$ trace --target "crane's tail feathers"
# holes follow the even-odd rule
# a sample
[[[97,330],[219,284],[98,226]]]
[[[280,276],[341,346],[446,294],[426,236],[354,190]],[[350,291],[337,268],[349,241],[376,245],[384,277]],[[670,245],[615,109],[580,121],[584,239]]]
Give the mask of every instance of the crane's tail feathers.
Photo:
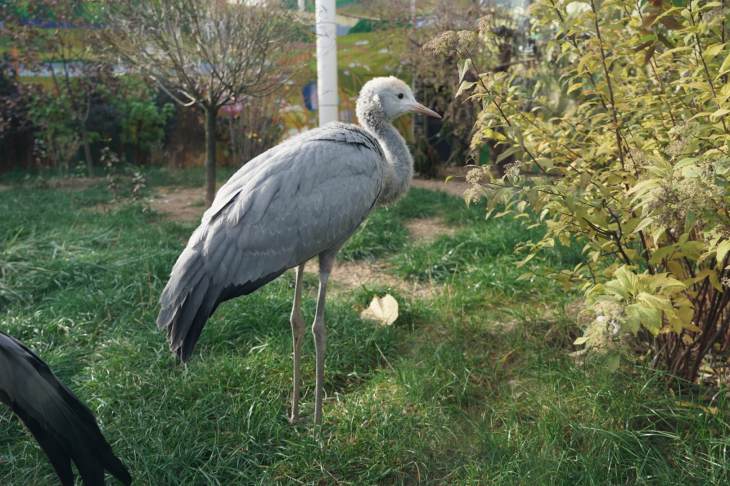
[[[186,249],[180,256],[174,267],[170,278],[160,298],[161,309],[157,319],[157,327],[166,330],[171,350],[184,362],[189,359],[205,324],[220,303],[235,297],[251,293],[282,274],[287,268],[274,272],[254,281],[224,286],[214,284],[213,277],[206,272],[204,256],[194,250]]]
[[[171,350],[184,362],[188,359],[207,319],[212,312],[211,301],[215,301],[210,288],[211,279],[205,270],[205,262],[202,256],[197,252],[186,248],[178,259],[172,271],[171,276],[160,298],[161,309],[157,319],[157,327],[166,330]]]

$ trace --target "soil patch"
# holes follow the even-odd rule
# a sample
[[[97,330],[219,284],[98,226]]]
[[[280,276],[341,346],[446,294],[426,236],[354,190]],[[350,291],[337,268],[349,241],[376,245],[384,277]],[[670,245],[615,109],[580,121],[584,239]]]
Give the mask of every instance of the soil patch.
[[[456,232],[456,228],[449,226],[440,217],[433,217],[431,218],[423,218],[406,221],[405,225],[410,235],[411,239],[418,243],[429,243],[435,240],[442,235],[452,235]]]
[[[417,298],[428,298],[443,290],[440,287],[417,281],[405,281],[387,272],[388,265],[378,261],[355,262],[347,261],[337,261],[329,280],[334,286],[345,290],[349,290],[363,286],[384,286],[393,288],[406,295]],[[318,275],[318,260],[314,258],[305,264],[305,272]]]
[[[425,179],[415,178],[412,182],[412,187],[414,187],[436,191],[445,192],[456,197],[463,198],[466,190],[472,186],[463,180],[452,179],[447,182],[442,179]]]
[[[189,222],[195,222],[200,221],[202,215],[206,208],[204,197],[204,192],[202,188],[175,187],[161,187],[150,200],[150,207],[157,212],[161,214],[167,219],[172,221]]]

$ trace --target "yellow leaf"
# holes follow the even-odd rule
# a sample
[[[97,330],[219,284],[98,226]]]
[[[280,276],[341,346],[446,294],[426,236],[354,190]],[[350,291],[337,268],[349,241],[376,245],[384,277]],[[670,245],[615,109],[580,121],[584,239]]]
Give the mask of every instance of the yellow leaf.
[[[368,308],[362,311],[360,315],[362,319],[378,321],[382,325],[388,326],[392,324],[397,320],[399,313],[399,305],[395,298],[391,294],[387,294],[381,298],[374,296]]]
[[[588,341],[588,337],[586,336],[581,336],[574,340],[573,345],[577,345],[576,346],[585,344]]]
[[[710,115],[711,120],[717,121],[726,115],[730,113],[730,109],[722,108],[721,108],[712,113],[711,117]]]
[[[724,74],[730,71],[730,53],[725,59],[722,64],[718,73],[717,77],[719,77]]]
[[[573,84],[567,89],[567,94],[569,94],[579,89],[583,86],[583,83],[581,82],[577,82]]]
[[[717,250],[716,260],[717,262],[717,266],[720,267],[724,261],[726,256],[730,250],[730,240],[724,240],[718,245]]]
[[[705,50],[705,55],[706,55],[708,59],[710,59],[714,57],[720,53],[724,49],[725,45],[724,43],[717,43],[719,44],[715,44],[708,46]]]

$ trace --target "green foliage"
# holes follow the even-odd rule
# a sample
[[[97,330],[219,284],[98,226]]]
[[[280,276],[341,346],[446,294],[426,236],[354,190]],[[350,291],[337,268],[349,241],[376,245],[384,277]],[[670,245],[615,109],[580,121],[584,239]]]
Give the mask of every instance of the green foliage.
[[[365,33],[396,28],[402,28],[407,26],[407,24],[398,21],[376,20],[364,18],[358,21],[348,32],[348,34]]]
[[[596,319],[581,341],[590,344],[596,328],[633,336],[641,352],[650,354],[653,362],[686,379],[696,380],[700,367],[724,362],[730,349],[730,311],[728,250],[730,246],[730,119],[730,85],[727,81],[730,59],[725,21],[728,11],[720,2],[633,2],[618,0],[561,3],[541,0],[532,4],[532,35],[539,47],[505,72],[490,73],[483,66],[495,57],[489,22],[483,21],[479,34],[463,32],[440,38],[435,47],[442,52],[456,50],[463,58],[461,90],[482,104],[472,144],[476,151],[486,140],[504,148],[496,163],[513,156],[502,178],[487,168],[473,170],[474,196],[488,193],[491,208],[504,204],[511,213],[522,214],[530,207],[548,229],[539,241],[525,245],[530,252],[523,265],[539,251],[576,238],[583,246],[584,261],[558,277],[568,286],[580,285],[596,305]]]
[[[143,153],[148,153],[154,148],[161,146],[165,135],[165,128],[168,121],[174,114],[175,108],[173,104],[168,102],[158,107],[154,92],[138,78],[131,76],[125,76],[119,80],[120,86],[113,86],[118,91],[110,93],[110,104],[120,113],[121,144],[132,146],[136,154]]]
[[[37,89],[34,96],[29,98],[28,117],[36,128],[34,153],[37,163],[41,167],[49,166],[60,170],[64,174],[69,175],[72,168],[71,164],[75,159],[81,144],[78,128],[78,122],[68,115],[71,110],[71,98],[65,92],[60,92],[53,95]]]
[[[52,22],[58,22],[62,24],[71,23],[94,23],[98,22],[100,6],[100,2],[87,0],[83,1],[66,2],[70,7],[67,11],[57,8],[58,2],[51,0],[5,0],[0,2],[0,11],[4,11],[7,15],[11,15],[25,22],[35,22],[39,23]]]

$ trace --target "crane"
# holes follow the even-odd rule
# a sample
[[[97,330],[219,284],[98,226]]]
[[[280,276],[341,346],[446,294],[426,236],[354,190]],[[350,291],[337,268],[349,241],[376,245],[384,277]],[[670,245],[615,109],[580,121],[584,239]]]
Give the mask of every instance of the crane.
[[[115,455],[102,434],[92,413],[52,372],[40,358],[15,338],[0,332],[0,401],[9,406],[19,417],[36,439],[48,458],[64,486],[74,486],[74,476],[71,466],[71,460],[75,463],[84,484],[88,486],[104,485],[105,469],[127,486],[131,483],[131,477],[125,466]]]
[[[413,112],[439,118],[437,113],[417,102],[409,86],[395,77],[378,77],[370,80],[362,88],[356,103],[356,113],[360,126],[334,122],[293,137],[254,158],[237,171],[221,188],[174,265],[168,282],[161,295],[157,326],[166,331],[171,349],[183,363],[188,360],[207,320],[221,302],[255,291],[291,268],[296,268],[293,304],[290,317],[293,339],[293,384],[290,422],[299,421],[300,355],[305,326],[300,308],[304,263],[317,256],[319,260],[319,286],[315,316],[312,328],[315,347],[315,424],[321,423],[326,339],[324,314],[328,279],[339,249],[377,205],[390,204],[407,192],[413,176],[413,160],[405,141],[391,122],[400,115]]]

